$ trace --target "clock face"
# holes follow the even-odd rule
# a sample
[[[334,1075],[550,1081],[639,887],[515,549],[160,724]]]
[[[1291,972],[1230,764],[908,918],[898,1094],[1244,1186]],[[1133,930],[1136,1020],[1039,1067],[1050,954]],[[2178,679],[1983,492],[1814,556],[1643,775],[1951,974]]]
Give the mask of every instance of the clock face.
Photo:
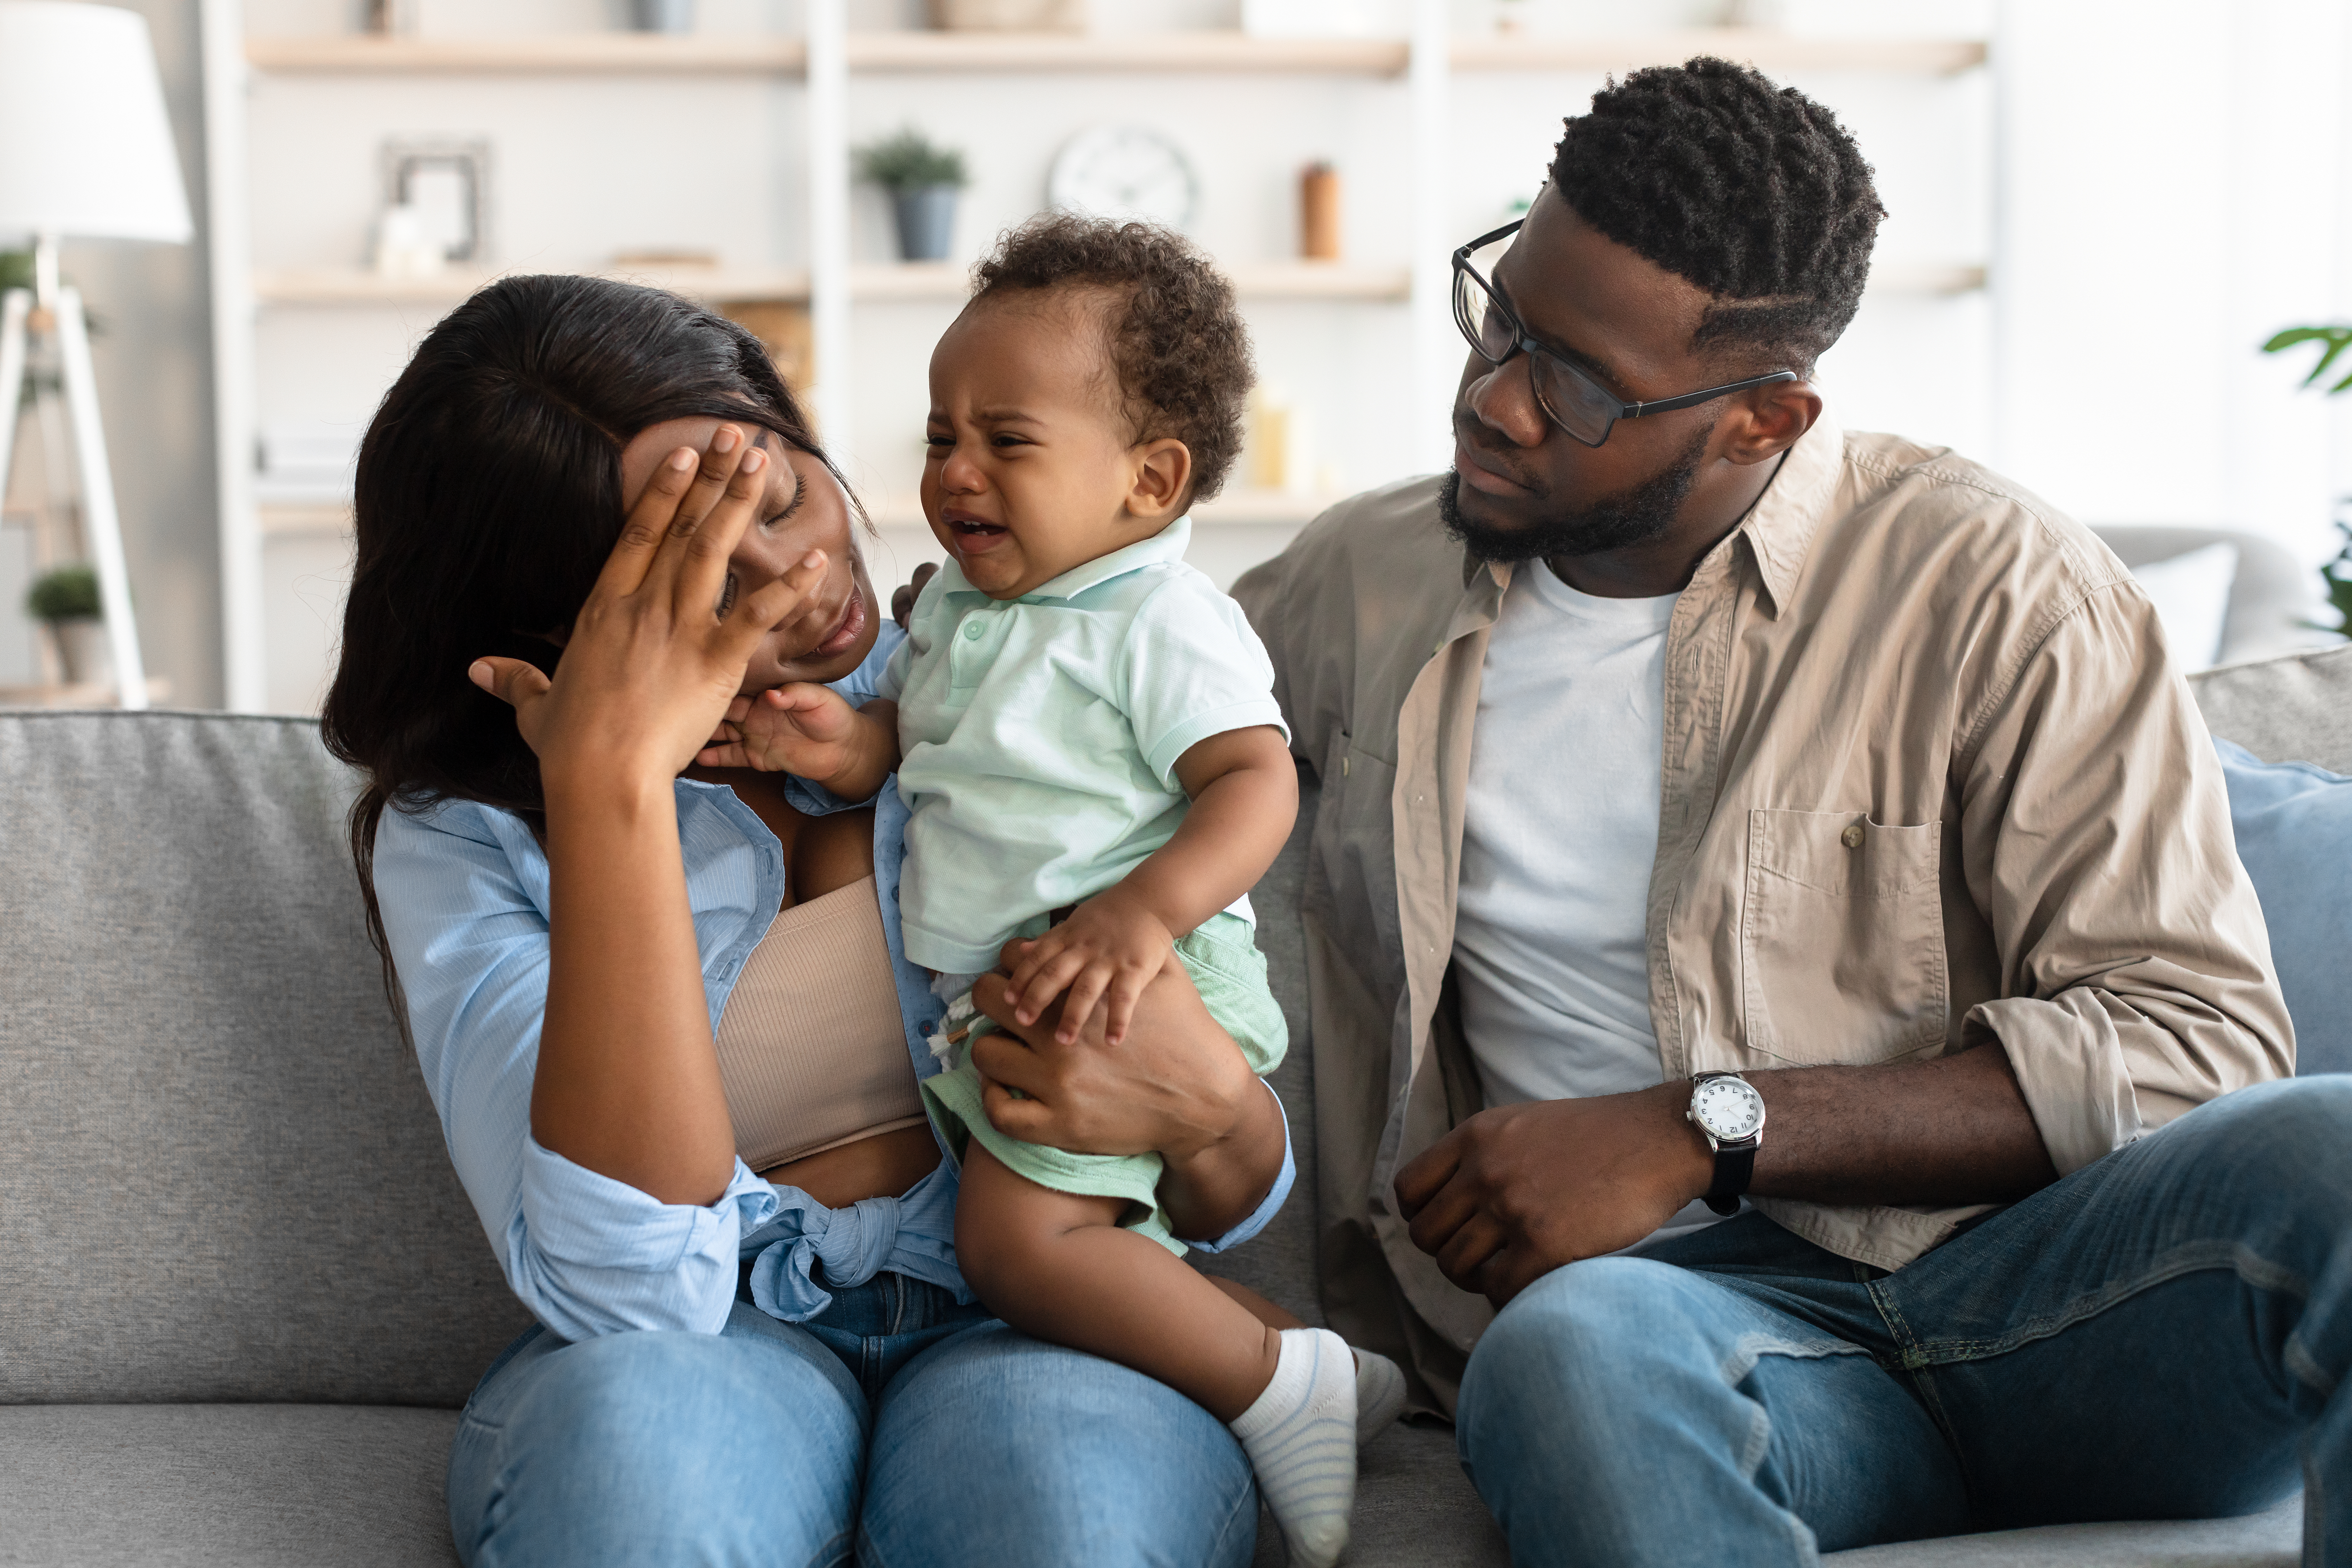
[[[1751,1086],[1738,1079],[1721,1078],[1708,1079],[1696,1088],[1691,1102],[1691,1115],[1719,1142],[1740,1142],[1759,1131],[1763,1121],[1763,1104],[1760,1094]]]
[[[1198,192],[1197,178],[1181,149],[1160,132],[1139,126],[1109,126],[1086,131],[1071,140],[1055,159],[1049,177],[1048,200],[1055,207],[1119,219],[1142,219],[1182,231],[1193,219]]]

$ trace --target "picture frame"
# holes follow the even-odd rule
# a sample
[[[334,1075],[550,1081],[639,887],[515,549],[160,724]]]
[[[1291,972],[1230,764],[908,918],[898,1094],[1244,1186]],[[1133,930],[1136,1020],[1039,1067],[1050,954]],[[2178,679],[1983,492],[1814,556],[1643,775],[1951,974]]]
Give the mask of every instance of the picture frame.
[[[387,138],[380,153],[384,206],[415,208],[428,237],[440,245],[446,261],[482,266],[490,260],[492,148],[488,138],[428,136]]]

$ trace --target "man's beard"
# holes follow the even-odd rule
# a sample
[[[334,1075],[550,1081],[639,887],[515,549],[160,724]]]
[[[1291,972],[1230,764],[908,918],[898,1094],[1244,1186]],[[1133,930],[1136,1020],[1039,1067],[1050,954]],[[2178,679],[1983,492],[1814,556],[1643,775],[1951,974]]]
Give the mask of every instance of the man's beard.
[[[1457,468],[1444,475],[1438,496],[1439,515],[1447,531],[1477,560],[1503,563],[1588,555],[1643,543],[1665,532],[1692,487],[1712,430],[1712,424],[1699,431],[1668,465],[1654,476],[1580,510],[1553,513],[1520,526],[1498,526],[1476,521],[1465,515],[1460,507],[1461,477]]]

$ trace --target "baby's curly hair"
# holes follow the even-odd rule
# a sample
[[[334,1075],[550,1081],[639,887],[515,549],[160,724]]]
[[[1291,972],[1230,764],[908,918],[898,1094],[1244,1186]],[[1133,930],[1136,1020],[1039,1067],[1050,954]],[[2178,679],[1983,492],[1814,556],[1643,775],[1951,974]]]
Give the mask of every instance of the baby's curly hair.
[[[1203,500],[1218,493],[1242,447],[1244,403],[1255,381],[1253,349],[1230,282],[1199,249],[1175,232],[1155,225],[1056,212],[1039,215],[1003,236],[994,253],[975,267],[972,304],[1013,291],[1079,287],[1110,289],[1124,299],[1106,313],[1110,363],[1139,441],[1173,437],[1184,443],[1192,459],[1192,500]]]

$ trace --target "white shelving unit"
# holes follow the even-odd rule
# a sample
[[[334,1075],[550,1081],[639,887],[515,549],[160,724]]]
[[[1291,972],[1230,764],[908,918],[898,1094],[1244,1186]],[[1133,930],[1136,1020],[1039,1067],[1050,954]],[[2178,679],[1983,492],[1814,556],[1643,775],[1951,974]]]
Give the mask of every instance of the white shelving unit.
[[[284,195],[252,192],[239,87],[249,78],[409,82],[438,102],[498,83],[568,79],[624,98],[634,82],[777,79],[802,84],[798,133],[808,177],[798,227],[808,238],[805,266],[598,270],[715,301],[780,300],[808,305],[818,378],[810,400],[829,442],[850,428],[858,308],[953,303],[966,289],[966,268],[950,264],[875,265],[854,259],[847,155],[851,100],[865,79],[1087,75],[1305,78],[1402,84],[1412,151],[1401,215],[1409,261],[1402,265],[1315,263],[1243,256],[1223,258],[1244,302],[1302,301],[1402,310],[1408,350],[1398,370],[1413,416],[1443,429],[1438,391],[1450,388],[1459,353],[1448,311],[1447,116],[1456,83],[1507,74],[1601,72],[1717,52],[1771,70],[1893,73],[1932,79],[1969,71],[1987,62],[1987,43],[1976,38],[1832,38],[1733,28],[1573,38],[1465,37],[1448,33],[1445,0],[1415,0],[1412,32],[1405,39],[1274,40],[1220,31],[1113,37],[846,31],[843,0],[807,0],[804,37],[661,37],[625,33],[468,37],[245,37],[238,0],[204,0],[217,339],[228,346],[219,375],[226,663],[232,708],[265,706],[271,654],[259,635],[263,552],[276,542],[331,539],[348,529],[348,505],[327,499],[256,506],[250,460],[258,433],[254,335],[265,313],[398,310],[412,324],[457,302],[498,271],[394,280],[352,267],[252,266],[250,203]],[[1239,489],[1200,510],[1203,542],[1229,535],[1235,548],[1270,546],[1328,503],[1328,496]],[[1874,288],[1929,297],[1982,289],[1986,269],[1970,258],[1943,264],[1881,267]],[[885,531],[920,531],[912,497],[887,493],[868,500]]]

